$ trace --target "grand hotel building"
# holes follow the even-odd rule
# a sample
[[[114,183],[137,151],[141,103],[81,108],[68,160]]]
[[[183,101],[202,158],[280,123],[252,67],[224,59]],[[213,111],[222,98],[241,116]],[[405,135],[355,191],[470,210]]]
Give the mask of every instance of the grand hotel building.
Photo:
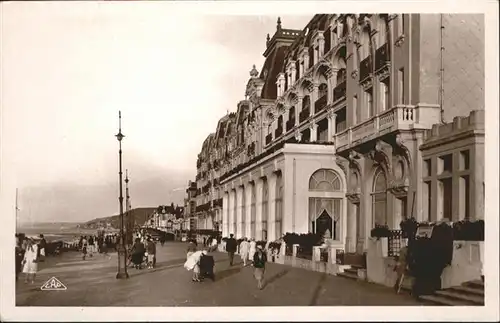
[[[264,65],[259,73],[254,65],[247,84],[245,98],[237,104],[237,110],[220,119],[215,132],[207,137],[198,158],[196,183],[191,183],[187,200],[200,228],[221,230],[223,236],[252,237],[258,240],[276,240],[287,232],[318,232],[330,237],[331,243],[352,253],[364,251],[371,230],[377,222],[397,229],[402,218],[413,216],[422,221],[447,217],[453,220],[466,217],[482,217],[484,181],[484,27],[483,15],[425,14],[318,14],[301,30],[285,29],[279,18],[274,36],[267,35]]]

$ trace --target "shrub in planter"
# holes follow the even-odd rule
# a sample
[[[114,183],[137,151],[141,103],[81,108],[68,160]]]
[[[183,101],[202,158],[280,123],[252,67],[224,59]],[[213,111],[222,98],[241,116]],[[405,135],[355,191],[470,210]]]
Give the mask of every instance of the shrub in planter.
[[[283,240],[285,241],[286,245],[291,247],[295,244],[300,244],[300,235],[296,233],[290,233],[288,232],[284,235]]]
[[[484,241],[484,221],[480,220],[474,221],[463,220],[453,223],[453,232],[454,240],[467,241]]]
[[[271,242],[269,245],[269,250],[277,250],[279,251],[281,247],[281,243],[276,241],[275,242]]]
[[[406,219],[400,222],[400,226],[403,236],[403,238],[408,238],[406,239],[414,240],[418,227],[418,223],[414,217],[408,219]]]
[[[391,232],[388,226],[386,225],[375,224],[375,226],[371,231],[371,237],[375,238],[379,239],[377,238],[389,237],[391,234]]]

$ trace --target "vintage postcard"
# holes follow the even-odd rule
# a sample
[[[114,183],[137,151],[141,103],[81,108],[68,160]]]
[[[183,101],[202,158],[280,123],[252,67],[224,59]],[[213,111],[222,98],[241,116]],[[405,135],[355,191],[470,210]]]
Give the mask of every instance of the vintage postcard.
[[[183,320],[188,321],[293,320],[440,320],[498,320],[498,4],[494,2],[438,1],[389,2],[295,1],[141,1],[21,2],[1,2],[1,191],[2,205],[1,320],[8,321]]]

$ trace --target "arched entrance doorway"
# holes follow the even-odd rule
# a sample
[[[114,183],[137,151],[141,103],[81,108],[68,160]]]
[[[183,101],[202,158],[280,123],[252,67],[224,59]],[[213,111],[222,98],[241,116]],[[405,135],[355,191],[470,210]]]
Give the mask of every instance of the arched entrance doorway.
[[[328,169],[320,169],[313,174],[309,181],[309,190],[310,194],[309,201],[309,209],[310,231],[321,235],[326,239],[330,239],[337,241],[342,240],[340,226],[343,199],[342,184],[339,176],[334,170]]]

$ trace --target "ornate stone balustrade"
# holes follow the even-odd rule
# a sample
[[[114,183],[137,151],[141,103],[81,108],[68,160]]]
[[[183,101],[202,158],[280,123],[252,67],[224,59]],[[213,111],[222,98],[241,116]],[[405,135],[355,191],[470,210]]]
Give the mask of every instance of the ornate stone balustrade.
[[[433,124],[439,123],[440,108],[435,105],[427,105],[421,104],[417,106],[407,105],[396,105],[391,109],[383,112],[365,121],[336,134],[335,139],[337,151],[342,151],[357,145],[374,139],[382,135],[399,130],[424,129],[431,129]]]

